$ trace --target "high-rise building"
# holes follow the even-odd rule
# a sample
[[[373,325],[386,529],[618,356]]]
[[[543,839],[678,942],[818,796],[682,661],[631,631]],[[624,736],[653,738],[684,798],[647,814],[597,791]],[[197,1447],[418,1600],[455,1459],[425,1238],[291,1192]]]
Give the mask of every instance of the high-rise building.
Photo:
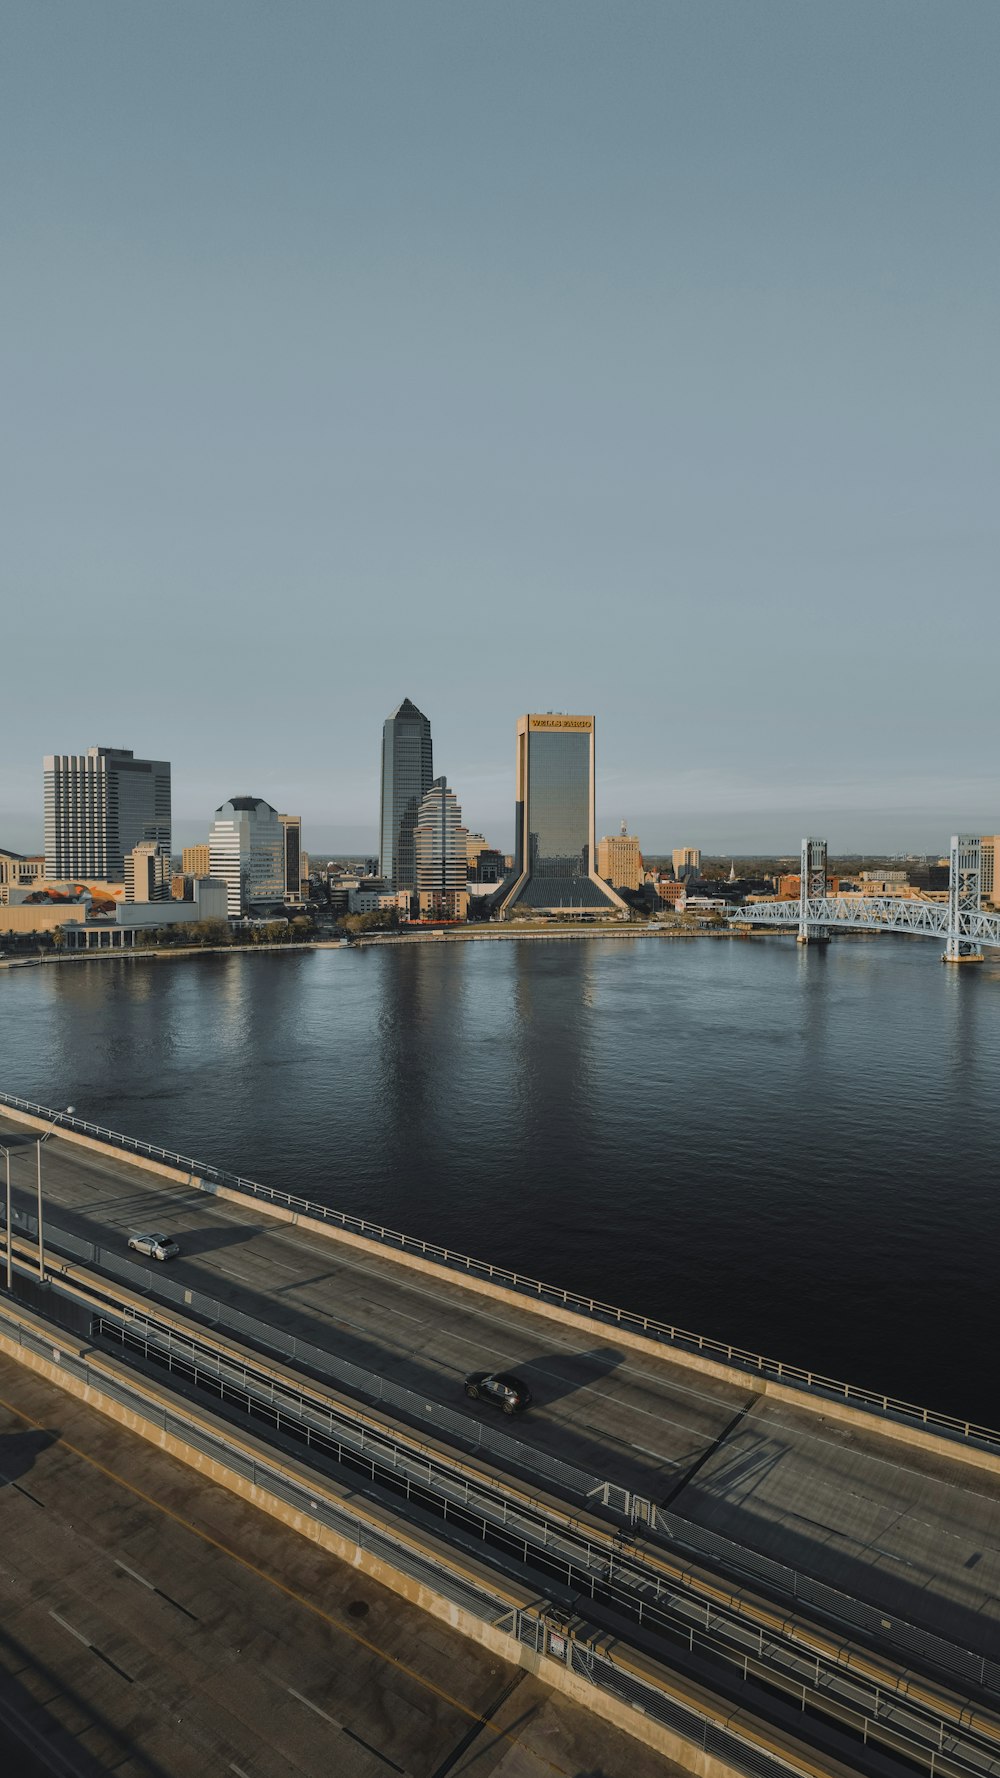
[[[1000,905],[1000,872],[997,871],[996,864],[1000,842],[1000,836],[983,836],[980,842],[980,872],[981,900],[993,907]]]
[[[84,755],[51,755],[44,759],[44,804],[46,877],[51,880],[88,879],[123,883],[126,857],[140,842],[149,841],[169,851],[171,842],[171,786],[169,762],[137,759],[130,750],[92,746]]]
[[[379,871],[387,886],[394,890],[416,890],[416,872],[413,833],[421,800],[430,787],[433,777],[432,741],[429,721],[407,697],[386,720],[383,727],[381,775],[380,846]]]
[[[627,833],[626,823],[622,821],[620,834],[601,838],[597,850],[597,872],[600,878],[611,883],[614,888],[638,891],[643,881],[643,862],[638,838]]]
[[[595,723],[593,715],[529,714],[518,720],[516,750],[515,881],[503,900],[501,912],[505,916],[518,909],[583,914],[628,910],[616,893],[597,876],[595,853]]]
[[[690,877],[698,877],[700,873],[701,854],[699,848],[684,847],[673,849],[672,854],[672,863],[675,877],[679,880],[685,880]]]
[[[461,810],[444,777],[436,778],[419,804],[417,821],[413,831],[417,890],[421,916],[457,920],[465,919],[468,911],[468,883],[467,831],[462,824]]]
[[[209,837],[210,875],[223,880],[227,886],[227,912],[230,917],[240,917],[255,902],[284,900],[284,834],[277,811],[263,799],[243,795],[233,798],[219,807]]]
[[[151,841],[142,841],[125,856],[124,867],[125,901],[129,903],[144,903],[171,899],[171,861],[169,851]]]
[[[182,873],[192,877],[207,877],[210,873],[210,866],[209,847],[207,843],[182,848]]]
[[[301,896],[302,865],[303,857],[301,845],[301,817],[280,813],[279,818],[283,833],[283,864],[285,893],[286,899],[300,900]]]

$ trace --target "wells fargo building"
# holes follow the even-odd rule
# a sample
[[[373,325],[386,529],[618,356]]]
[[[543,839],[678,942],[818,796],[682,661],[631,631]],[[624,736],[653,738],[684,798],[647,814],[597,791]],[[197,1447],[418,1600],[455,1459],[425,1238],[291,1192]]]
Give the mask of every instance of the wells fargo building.
[[[515,854],[514,881],[501,906],[502,916],[521,910],[586,915],[626,911],[624,903],[596,874],[595,829],[595,726],[593,716],[550,714],[524,715],[517,724]]]

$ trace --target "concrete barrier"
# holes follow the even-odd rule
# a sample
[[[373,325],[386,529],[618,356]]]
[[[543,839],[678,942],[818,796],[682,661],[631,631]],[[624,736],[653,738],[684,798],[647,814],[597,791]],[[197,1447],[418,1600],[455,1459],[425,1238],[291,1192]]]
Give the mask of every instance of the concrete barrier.
[[[262,1197],[214,1182],[59,1125],[59,1138],[232,1203],[246,1210],[251,1207],[276,1220],[441,1282],[445,1282],[497,1303],[521,1309],[591,1337],[597,1327],[605,1338],[647,1358],[658,1357],[669,1363],[812,1413],[817,1416],[922,1451],[954,1459],[973,1468],[1000,1476],[1000,1454],[930,1427],[881,1415],[877,1409],[854,1405],[744,1369],[586,1314],[441,1264],[417,1254],[396,1248]],[[1,1115],[43,1131],[52,1127],[46,1120],[0,1104]]]
[[[86,1363],[88,1373],[106,1371],[111,1378],[118,1367],[25,1312],[13,1317],[51,1349],[51,1359],[17,1342],[0,1323],[0,1351],[120,1425],[369,1576],[384,1587],[508,1662],[527,1669],[552,1689],[670,1759],[697,1778],[747,1778],[746,1770],[725,1761],[571,1672],[565,1663],[535,1650],[423,1581],[330,1527],[148,1417],[121,1403],[110,1390],[80,1377],[63,1363],[64,1356]],[[757,1760],[761,1753],[813,1778],[827,1778],[837,1768],[801,1759],[801,1748],[775,1730],[772,1736],[747,1734]],[[226,1440],[247,1459],[260,1460],[276,1471],[286,1470],[295,1487],[304,1485],[297,1466],[225,1427]],[[399,1528],[391,1528],[352,1492],[348,1511],[382,1537],[401,1538]],[[147,1380],[129,1372],[126,1380],[133,1391],[139,1382],[151,1405],[176,1417],[180,1405]],[[683,1687],[668,1682],[667,1688],[685,1708],[704,1714],[708,1694],[698,1689],[697,1704]],[[734,1730],[738,1714],[726,1705],[706,1718],[722,1729]],[[436,1550],[420,1543],[408,1530],[401,1536],[425,1563],[436,1560]],[[317,1497],[338,1493],[324,1477],[308,1474],[305,1483]],[[509,1590],[492,1571],[482,1570],[488,1592],[503,1595]],[[511,1609],[537,1608],[537,1596],[511,1594]],[[205,1419],[184,1402],[183,1410],[195,1420]],[[637,1657],[636,1676],[651,1665]]]

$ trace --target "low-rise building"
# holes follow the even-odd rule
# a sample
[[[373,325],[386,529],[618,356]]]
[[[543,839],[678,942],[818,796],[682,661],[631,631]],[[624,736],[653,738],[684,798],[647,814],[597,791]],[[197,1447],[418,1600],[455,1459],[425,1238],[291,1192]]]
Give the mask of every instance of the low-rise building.
[[[634,891],[639,889],[643,880],[643,864],[638,837],[627,834],[626,825],[623,821],[620,834],[602,837],[597,846],[597,870],[599,876],[610,883],[614,888]]]
[[[38,903],[0,904],[0,945],[5,937],[17,937],[35,933],[54,932],[57,928],[83,927],[89,907],[89,898],[73,902],[48,900]]]
[[[195,877],[208,876],[210,871],[210,849],[207,842],[182,848],[182,871],[186,876]]]
[[[206,877],[195,880],[194,899],[144,903],[124,902],[116,906],[113,920],[92,921],[66,929],[66,946],[68,950],[93,950],[134,949],[138,935],[159,928],[227,918],[227,884],[222,880]]]
[[[20,888],[29,887],[45,877],[45,862],[44,855],[23,855],[0,847],[0,902],[5,899],[3,891],[10,888]]]
[[[352,914],[361,914],[391,912],[396,911],[402,920],[408,920],[410,915],[411,896],[409,890],[394,891],[361,888],[348,891],[348,911]]]

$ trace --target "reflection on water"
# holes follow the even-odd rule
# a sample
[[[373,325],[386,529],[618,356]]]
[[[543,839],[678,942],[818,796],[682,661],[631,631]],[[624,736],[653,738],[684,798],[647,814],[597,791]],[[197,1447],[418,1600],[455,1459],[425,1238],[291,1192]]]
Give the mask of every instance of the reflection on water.
[[[1000,1030],[1000,966],[944,970],[929,942],[860,939],[807,948],[775,939],[755,943],[627,941],[511,942],[162,961],[100,961],[0,973],[0,1085],[53,1105],[71,1101],[94,1120],[585,1291],[813,1367],[995,1421],[987,1323],[1000,1216],[993,1174]]]

